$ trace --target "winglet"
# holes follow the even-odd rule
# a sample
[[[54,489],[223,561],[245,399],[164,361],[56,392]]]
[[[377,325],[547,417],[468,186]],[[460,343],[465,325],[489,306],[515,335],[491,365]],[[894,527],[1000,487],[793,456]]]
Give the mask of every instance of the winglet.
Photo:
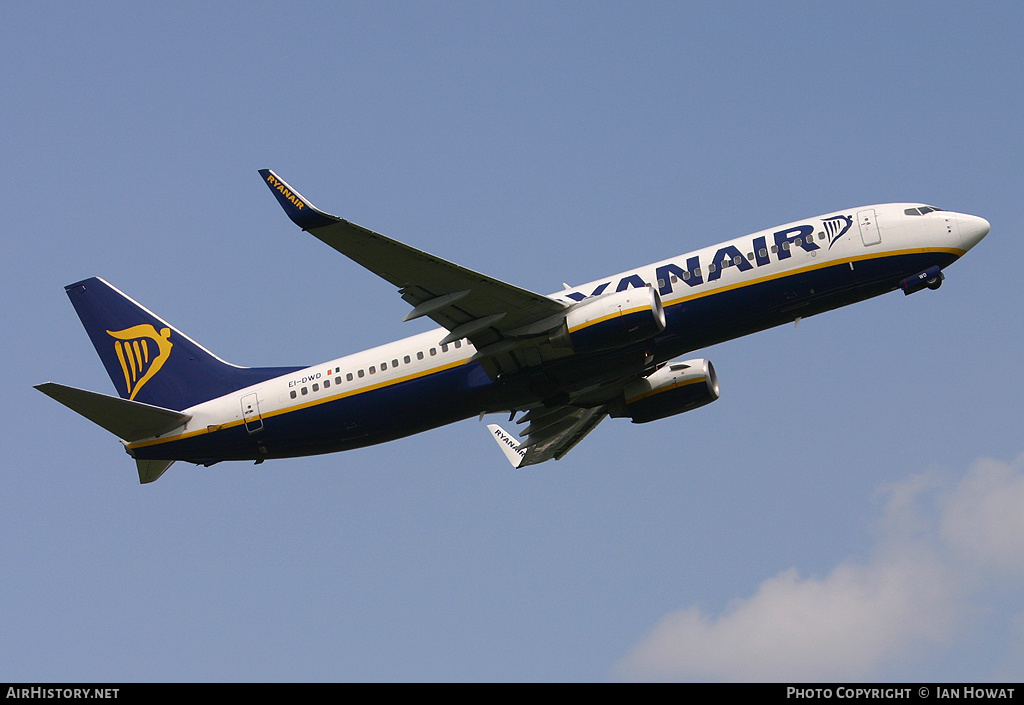
[[[489,424],[487,427],[513,467],[518,468],[522,462],[526,453],[526,449],[520,449],[520,444],[514,437],[499,426],[495,424]]]
[[[276,197],[288,216],[293,222],[304,230],[308,230],[332,224],[340,221],[341,219],[318,209],[281,179],[270,169],[260,169],[259,173]]]

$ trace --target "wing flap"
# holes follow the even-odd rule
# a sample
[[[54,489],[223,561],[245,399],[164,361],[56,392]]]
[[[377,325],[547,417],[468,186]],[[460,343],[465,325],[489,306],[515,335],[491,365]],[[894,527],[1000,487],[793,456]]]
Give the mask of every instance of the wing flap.
[[[560,459],[566,454],[597,426],[607,415],[603,407],[588,409],[582,409],[576,416],[576,420],[573,424],[565,426],[558,424],[559,428],[555,433],[541,433],[535,442],[533,435],[529,437],[531,445],[523,459],[522,466],[540,463],[552,458],[556,460]]]
[[[552,459],[558,460],[564,456],[600,423],[608,415],[604,407],[586,408],[563,406],[552,411],[547,417],[558,417],[552,423],[535,431],[530,430],[525,441],[519,443],[514,436],[495,424],[488,425],[488,429],[514,468],[519,468],[540,463]]]

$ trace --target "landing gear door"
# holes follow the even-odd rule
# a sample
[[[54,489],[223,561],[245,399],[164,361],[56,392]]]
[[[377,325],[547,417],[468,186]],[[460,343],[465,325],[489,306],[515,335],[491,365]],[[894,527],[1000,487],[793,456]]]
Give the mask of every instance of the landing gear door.
[[[263,429],[263,424],[259,409],[257,396],[256,392],[246,395],[241,398],[241,403],[242,415],[245,426],[249,434],[253,434]]]
[[[857,212],[857,220],[863,244],[866,246],[878,245],[881,241],[880,232],[878,227],[876,215],[874,209],[867,209]]]

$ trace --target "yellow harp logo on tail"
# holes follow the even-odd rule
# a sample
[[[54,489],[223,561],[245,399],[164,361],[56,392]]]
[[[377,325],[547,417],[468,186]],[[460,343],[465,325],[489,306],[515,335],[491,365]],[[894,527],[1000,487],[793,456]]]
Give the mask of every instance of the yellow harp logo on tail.
[[[129,399],[133,400],[142,387],[158,372],[169,357],[173,345],[170,341],[170,329],[166,327],[157,332],[152,324],[144,324],[118,331],[106,331],[109,335],[115,338],[114,351],[121,365],[125,378],[126,388],[129,394]]]

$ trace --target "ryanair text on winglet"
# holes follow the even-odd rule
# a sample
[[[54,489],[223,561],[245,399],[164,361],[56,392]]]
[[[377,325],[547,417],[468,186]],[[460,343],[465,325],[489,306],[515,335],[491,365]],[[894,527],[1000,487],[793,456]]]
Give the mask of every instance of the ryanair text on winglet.
[[[508,446],[522,457],[526,455],[526,450],[521,449],[519,444],[512,437],[507,434],[499,427],[494,427],[494,434],[498,440]]]
[[[305,208],[305,204],[298,196],[294,194],[280,181],[273,175],[273,174],[267,175],[267,181],[289,201],[300,210]]]

